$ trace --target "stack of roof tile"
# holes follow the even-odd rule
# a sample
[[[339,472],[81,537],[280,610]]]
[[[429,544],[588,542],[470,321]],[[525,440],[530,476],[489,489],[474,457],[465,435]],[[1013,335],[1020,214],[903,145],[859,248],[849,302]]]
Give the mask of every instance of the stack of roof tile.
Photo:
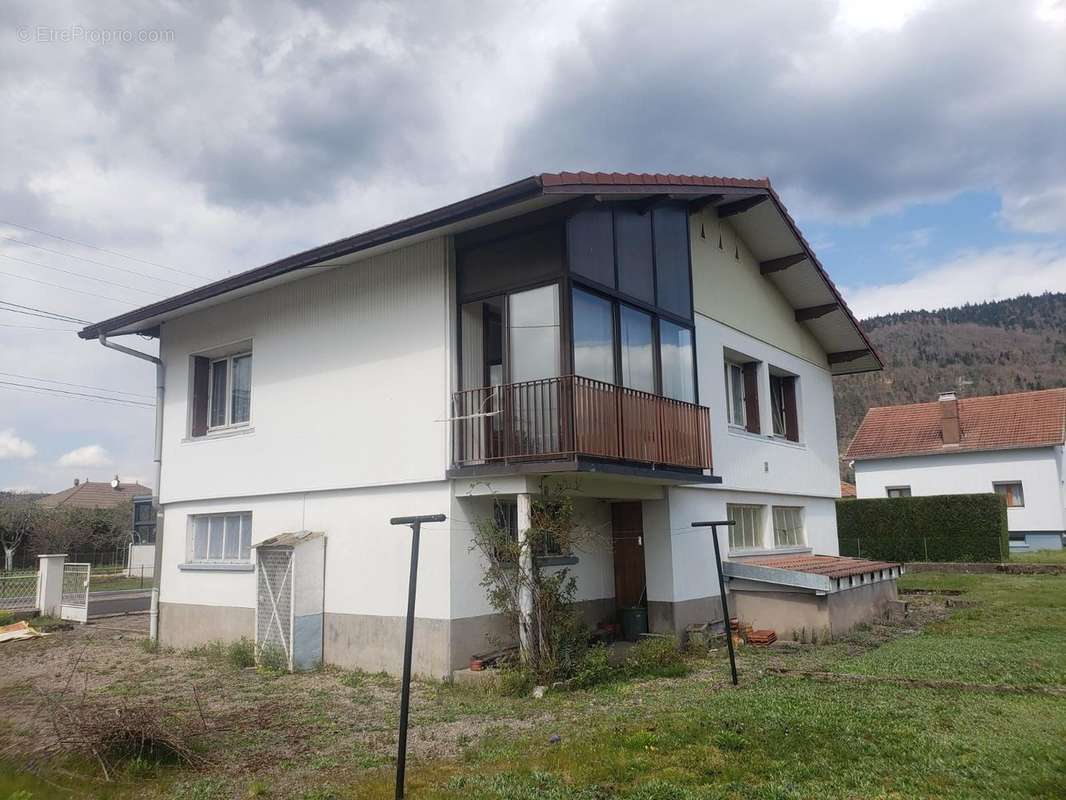
[[[778,639],[775,631],[767,629],[760,629],[758,630],[753,630],[749,633],[747,638],[748,644],[755,646],[768,646],[772,644]]]

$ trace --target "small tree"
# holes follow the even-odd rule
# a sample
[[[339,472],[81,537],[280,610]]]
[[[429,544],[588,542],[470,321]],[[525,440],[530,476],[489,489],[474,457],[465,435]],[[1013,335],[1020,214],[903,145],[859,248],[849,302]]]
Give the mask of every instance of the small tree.
[[[32,501],[17,499],[7,499],[0,506],[0,544],[3,548],[4,554],[4,568],[8,571],[13,569],[15,552],[20,545],[33,531],[40,512]]]
[[[576,525],[573,500],[566,488],[544,483],[539,494],[531,497],[530,528],[515,531],[498,515],[477,520],[473,548],[479,550],[485,559],[485,569],[481,583],[493,608],[506,619],[512,636],[520,643],[522,663],[541,682],[568,677],[581,659],[587,646],[587,630],[576,608],[577,581],[566,567],[546,572],[536,554],[547,551],[547,544],[552,542],[558,552],[569,553],[594,535],[593,531]],[[523,606],[523,597],[530,599],[528,612]]]

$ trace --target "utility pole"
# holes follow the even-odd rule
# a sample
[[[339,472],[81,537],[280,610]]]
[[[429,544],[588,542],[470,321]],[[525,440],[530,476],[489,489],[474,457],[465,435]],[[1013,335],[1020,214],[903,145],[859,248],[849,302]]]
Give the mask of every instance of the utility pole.
[[[691,523],[693,528],[708,527],[712,528],[712,539],[714,547],[715,561],[720,588],[721,605],[723,613],[725,634],[730,662],[732,682],[734,686],[738,685],[738,680],[728,604],[725,585],[717,531],[718,526],[730,527],[735,525],[735,521],[729,520],[722,521],[697,521]]]
[[[408,599],[402,679],[395,795],[396,800],[404,800],[404,791],[411,674],[417,576],[421,523],[444,522],[447,518],[442,514],[417,516],[397,517],[390,519],[390,525],[405,525],[411,527],[413,535],[412,541]]]

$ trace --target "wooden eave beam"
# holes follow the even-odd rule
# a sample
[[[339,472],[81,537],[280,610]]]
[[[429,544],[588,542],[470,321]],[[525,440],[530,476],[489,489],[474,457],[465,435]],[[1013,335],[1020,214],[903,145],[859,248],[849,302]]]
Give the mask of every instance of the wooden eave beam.
[[[689,202],[688,207],[689,214],[698,214],[708,207],[719,203],[725,196],[721,194],[710,194],[696,199]],[[680,200],[687,199],[682,195],[672,195],[673,198]]]
[[[760,273],[765,276],[788,268],[803,261],[808,260],[808,255],[802,252],[761,262],[760,263]]]
[[[797,322],[802,322],[820,318],[837,310],[841,307],[837,301],[832,303],[797,309],[795,312],[795,318]]]
[[[759,205],[768,199],[768,195],[764,194],[760,194],[740,200],[734,201],[717,207],[717,210],[719,218],[725,218],[745,212]]]
[[[866,356],[872,352],[869,348],[862,349],[829,353],[827,356],[828,363],[831,365],[850,362]]]

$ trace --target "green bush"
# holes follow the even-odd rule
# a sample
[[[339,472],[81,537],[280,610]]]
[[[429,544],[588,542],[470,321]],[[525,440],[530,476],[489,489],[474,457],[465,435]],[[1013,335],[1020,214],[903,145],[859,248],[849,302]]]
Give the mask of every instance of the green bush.
[[[500,667],[499,682],[499,693],[505,696],[516,697],[529,695],[536,684],[535,676],[532,671],[519,664],[505,664]]]
[[[614,677],[618,671],[609,663],[609,651],[605,644],[599,643],[587,649],[572,679],[572,687],[577,688],[588,688],[607,681]]]
[[[656,636],[642,639],[633,646],[627,655],[625,663],[625,672],[632,677],[654,676],[663,677],[677,677],[687,673],[687,667],[675,640],[671,637],[662,637]]]
[[[15,617],[13,613],[9,611],[4,610],[0,610],[0,627],[15,623]]]
[[[947,495],[838,501],[836,506],[839,547],[841,555],[892,561],[954,561],[1001,562],[1009,559],[1009,548],[1006,505],[998,494]]]
[[[230,665],[236,669],[244,669],[255,665],[255,647],[253,641],[243,637],[239,641],[231,642],[226,648],[225,655],[225,659]]]

